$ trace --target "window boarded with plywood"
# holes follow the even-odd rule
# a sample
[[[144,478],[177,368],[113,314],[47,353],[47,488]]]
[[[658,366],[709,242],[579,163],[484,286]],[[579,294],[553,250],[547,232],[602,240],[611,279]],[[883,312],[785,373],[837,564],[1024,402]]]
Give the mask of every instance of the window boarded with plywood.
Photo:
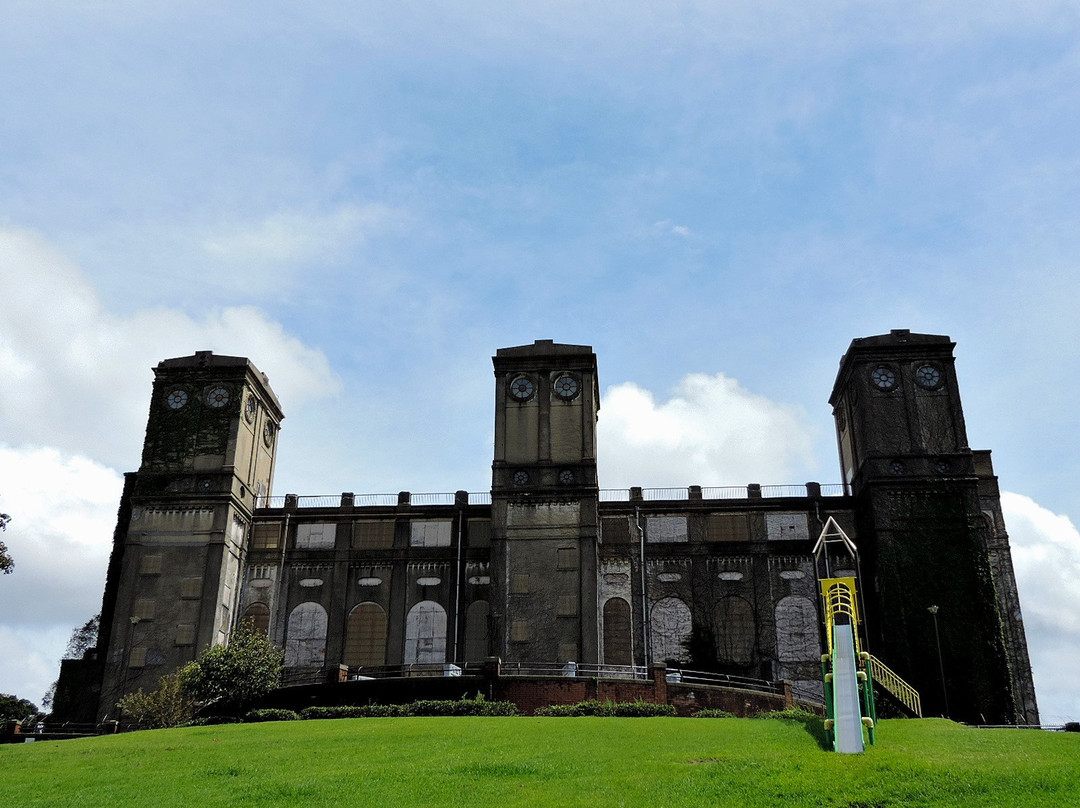
[[[631,540],[630,523],[628,517],[610,517],[602,519],[602,540],[604,544],[629,544]]]
[[[387,618],[381,606],[373,602],[365,602],[356,606],[350,613],[347,619],[344,658],[344,664],[351,667],[360,666],[380,666],[385,664],[386,654]]]
[[[279,523],[256,523],[252,526],[251,535],[251,543],[252,549],[277,549],[280,545],[280,537],[281,529]]]
[[[707,519],[706,541],[711,542],[744,542],[750,540],[748,515],[744,514],[710,514]]]
[[[368,550],[391,549],[393,546],[395,526],[395,520],[381,520],[379,521],[358,521],[354,523],[352,546],[361,549]]]
[[[629,603],[623,598],[616,597],[606,600],[603,609],[603,660],[605,664],[614,665],[632,665],[631,618],[631,611]]]

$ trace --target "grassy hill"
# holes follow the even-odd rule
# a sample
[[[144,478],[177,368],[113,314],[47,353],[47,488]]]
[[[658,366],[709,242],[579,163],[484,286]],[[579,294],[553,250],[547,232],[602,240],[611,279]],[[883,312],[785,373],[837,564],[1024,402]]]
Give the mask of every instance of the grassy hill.
[[[970,729],[941,720],[881,722],[877,746],[862,756],[842,756],[822,750],[811,728],[792,720],[625,718],[409,718],[287,722],[149,731],[93,739],[0,746],[0,790],[8,804],[23,806],[368,806],[586,806],[596,808],[611,806],[845,806],[849,808],[899,808],[903,806],[1080,806],[1080,734]]]

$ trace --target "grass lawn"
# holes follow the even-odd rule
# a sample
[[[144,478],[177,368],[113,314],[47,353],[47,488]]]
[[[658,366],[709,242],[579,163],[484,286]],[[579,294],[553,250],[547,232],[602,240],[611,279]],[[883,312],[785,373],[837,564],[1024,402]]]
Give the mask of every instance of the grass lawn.
[[[898,808],[902,806],[1080,806],[1080,735],[1023,730],[974,730],[940,720],[882,721],[876,746],[860,757],[824,752],[813,734],[798,720],[628,718],[400,718],[285,722],[149,731],[93,739],[0,746],[0,791],[9,805],[26,806],[348,806],[586,806],[594,808],[613,806],[845,806],[849,808]]]

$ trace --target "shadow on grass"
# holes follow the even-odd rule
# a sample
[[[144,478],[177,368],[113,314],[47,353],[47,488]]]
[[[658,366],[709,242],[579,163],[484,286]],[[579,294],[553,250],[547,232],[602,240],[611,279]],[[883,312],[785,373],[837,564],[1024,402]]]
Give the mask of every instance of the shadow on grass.
[[[820,716],[802,710],[794,709],[759,714],[757,717],[762,719],[781,720],[802,725],[804,729],[815,741],[823,751],[832,751],[824,727],[824,719]]]

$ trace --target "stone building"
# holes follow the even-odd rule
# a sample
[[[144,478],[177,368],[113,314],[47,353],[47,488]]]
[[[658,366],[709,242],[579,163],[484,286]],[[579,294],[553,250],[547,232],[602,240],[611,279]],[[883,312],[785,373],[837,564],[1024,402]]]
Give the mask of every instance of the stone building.
[[[157,366],[141,468],[127,476],[103,602],[100,650],[63,670],[57,708],[111,714],[120,694],[153,685],[248,618],[284,648],[288,674],[339,669],[385,671],[388,666],[468,666],[496,655],[508,665],[642,666],[662,662],[757,679],[790,681],[801,694],[821,693],[821,631],[813,544],[830,516],[857,543],[869,649],[922,692],[926,714],[942,714],[947,691],[951,717],[968,721],[1037,723],[1038,716],[1016,586],[990,453],[968,449],[950,338],[899,331],[853,341],[840,365],[832,396],[843,481],[833,485],[607,490],[598,487],[596,425],[600,405],[596,358],[590,347],[539,341],[495,354],[495,439],[491,491],[478,494],[307,497],[271,494],[281,409],[266,379],[248,360],[202,352]],[[939,606],[940,656],[928,608]]]

